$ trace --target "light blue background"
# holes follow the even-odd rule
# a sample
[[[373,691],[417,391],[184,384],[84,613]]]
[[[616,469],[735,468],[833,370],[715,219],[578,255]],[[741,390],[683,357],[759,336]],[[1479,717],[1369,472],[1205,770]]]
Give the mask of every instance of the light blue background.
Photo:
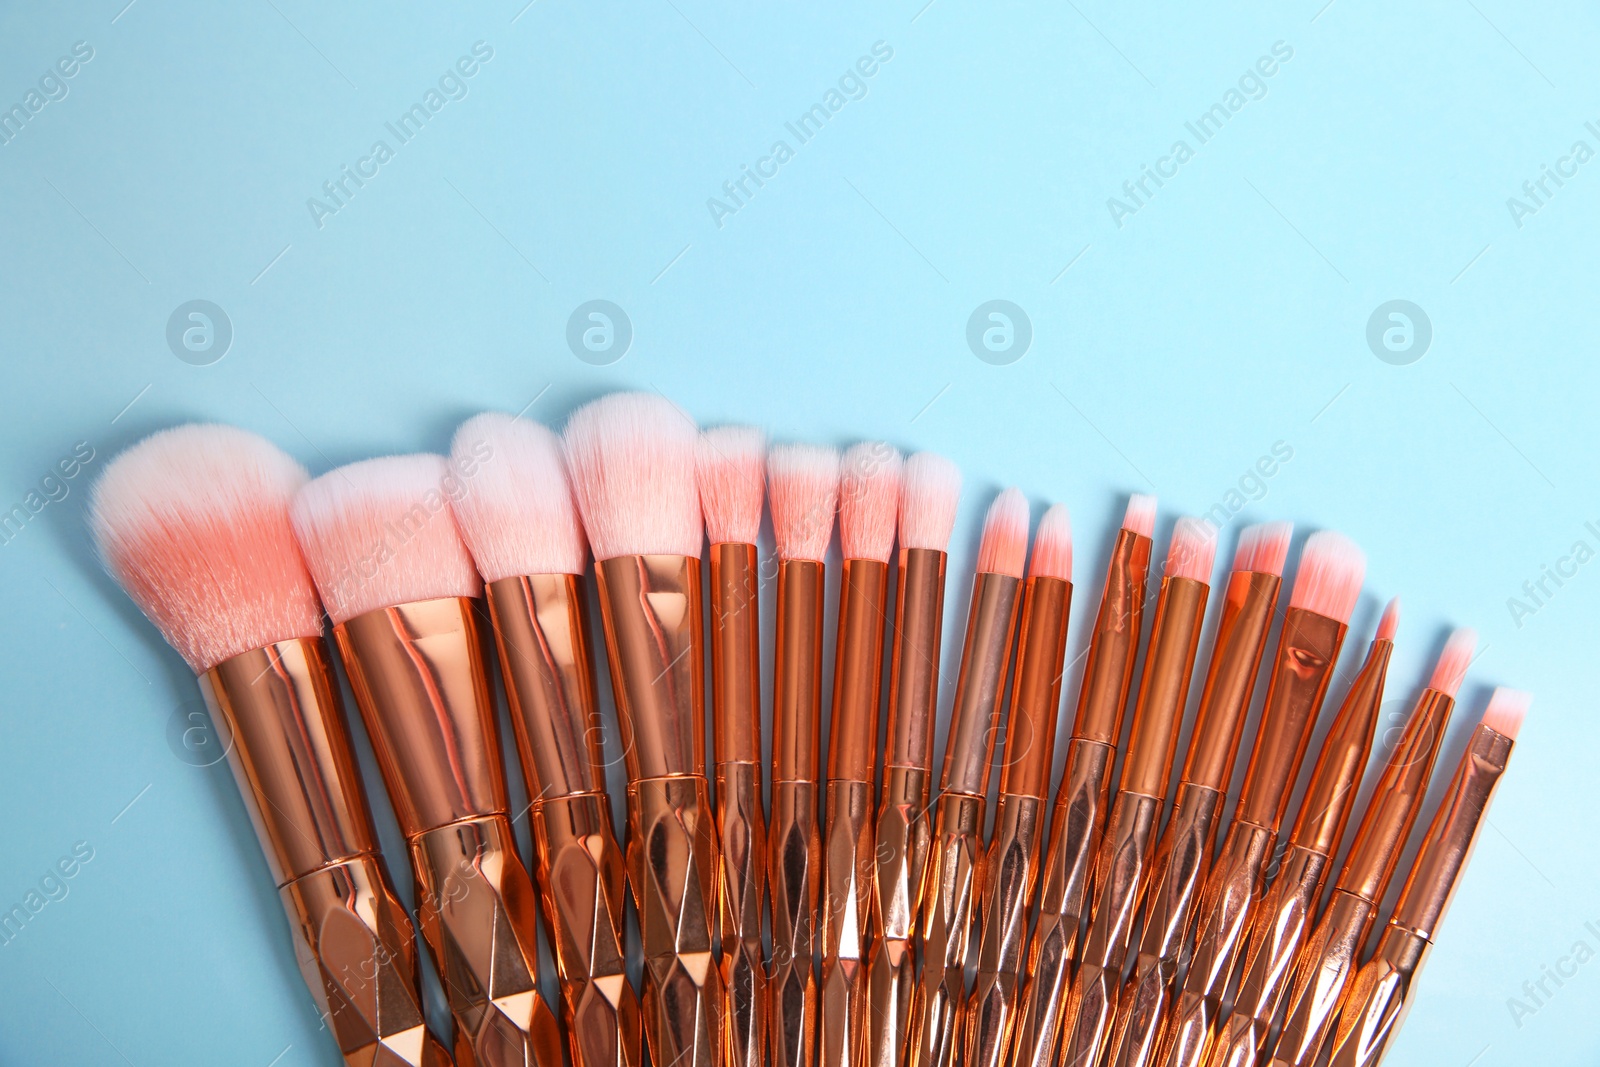
[[[150,431],[189,419],[226,419],[273,437],[314,470],[390,450],[442,449],[460,418],[489,406],[557,422],[578,403],[614,388],[659,388],[704,421],[755,420],[779,437],[846,443],[868,435],[949,454],[968,476],[952,566],[947,655],[952,665],[981,510],[1004,483],[1071,506],[1078,537],[1078,630],[1096,606],[1106,544],[1130,490],[1160,494],[1162,541],[1176,514],[1215,505],[1277,441],[1294,453],[1234,522],[1279,518],[1349,532],[1371,556],[1349,650],[1359,653],[1387,596],[1406,600],[1390,697],[1414,695],[1450,626],[1477,626],[1483,643],[1441,765],[1451,765],[1492,684],[1533,689],[1535,708],[1393,1059],[1422,1065],[1592,1064],[1599,1053],[1600,963],[1587,963],[1519,1026],[1506,1003],[1581,940],[1600,951],[1593,787],[1600,562],[1586,565],[1518,626],[1506,604],[1581,539],[1597,550],[1592,316],[1600,161],[1587,164],[1518,227],[1506,202],[1581,139],[1598,150],[1600,19],[1590,5],[1326,0],[1196,11],[1173,5],[910,2],[756,8],[685,0],[355,4],[69,0],[0,11],[0,105],[10,107],[78,40],[95,55],[0,153],[0,307],[7,376],[0,402],[0,508],[18,503],[81,440],[96,460],[0,551],[4,745],[0,745],[0,906],[10,907],[79,840],[95,857],[0,955],[0,1063],[335,1065],[296,970],[278,904],[227,772],[184,765],[167,745],[167,721],[195,692],[182,664],[99,569],[83,532],[87,484],[113,453]],[[320,229],[306,205],[480,39],[494,58]],[[894,57],[720,229],[705,204],[881,40]],[[225,359],[200,368],[176,359],[163,338],[170,313],[195,297],[224,307],[235,333]],[[594,297],[622,305],[636,336],[620,363],[591,367],[566,348],[568,314]],[[989,366],[963,340],[971,310],[998,297],[1026,309],[1035,337],[1020,362]],[[1390,366],[1366,346],[1367,317],[1390,298],[1420,304],[1435,334],[1421,361]],[[1280,40],[1292,56],[1205,146],[1184,130]],[[1137,213],[1114,224],[1106,202],[1183,137],[1198,151]]]

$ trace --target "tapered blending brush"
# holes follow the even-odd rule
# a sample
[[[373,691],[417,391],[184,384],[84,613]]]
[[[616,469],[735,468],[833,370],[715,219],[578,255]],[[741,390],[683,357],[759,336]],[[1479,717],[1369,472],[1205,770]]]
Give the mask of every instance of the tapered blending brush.
[[[1329,530],[1311,534],[1303,547],[1289,605],[1281,627],[1264,706],[1233,821],[1201,892],[1193,954],[1162,1038],[1158,1062],[1169,1067],[1190,1067],[1203,1062],[1220,1013],[1222,998],[1243,953],[1244,941],[1263,891],[1266,872],[1295,781],[1338,658],[1365,572],[1365,556],[1350,539]]]
[[[1331,856],[1337,851],[1369,757],[1397,627],[1399,606],[1397,598],[1385,608],[1362,668],[1347,693],[1323,743],[1277,875],[1253,919],[1240,987],[1231,1012],[1211,1046],[1206,1067],[1255,1067],[1286,994],[1295,961],[1312,927]]]
[[[1391,916],[1369,961],[1360,968],[1342,1002],[1329,1067],[1375,1067],[1383,1058],[1389,1042],[1402,1025],[1413,995],[1416,975],[1424,965],[1461,874],[1471,857],[1477,833],[1504,770],[1531,702],[1530,694],[1500,687],[1493,692],[1486,713],[1469,738],[1467,747],[1427,832]]]
[[[1133,972],[1119,999],[1108,1061],[1114,1067],[1146,1067],[1154,1060],[1163,1022],[1171,1004],[1171,987],[1192,926],[1192,916],[1209,864],[1222,807],[1278,597],[1292,529],[1288,522],[1255,524],[1241,531],[1188,751],[1171,815],[1157,849],[1149,884],[1144,893],[1144,930],[1136,953]]]
[[[1033,933],[1012,1044],[1011,1061],[1019,1067],[1054,1067],[1073,964],[1079,951],[1078,934],[1092,891],[1092,864],[1099,847],[1110,802],[1111,774],[1140,640],[1156,504],[1153,496],[1133,494],[1111,551],[1103,595],[1088,647],[1072,733],[1068,742],[1065,771],[1055,803],[1040,889],[1039,916]]]
[[[774,1067],[812,1067],[817,1007],[814,961],[821,869],[820,802],[821,753],[820,748],[825,571],[823,560],[832,538],[839,493],[840,457],[835,449],[805,445],[775,446],[768,458],[768,482],[778,562],[773,694],[773,734],[771,820],[768,847],[768,878],[772,903],[772,952],[769,1033]]]
[[[822,964],[820,987],[820,1061],[823,1067],[855,1067],[866,1062],[867,987],[865,967],[874,880],[873,787],[879,757],[877,734],[882,691],[882,667],[889,575],[898,515],[902,462],[899,452],[882,442],[865,442],[847,449],[841,465],[839,524],[842,555],[823,836]]]
[[[93,488],[88,523],[108,570],[194,671],[211,716],[233,739],[227,758],[294,932],[296,959],[319,1011],[350,1067],[444,1067],[451,1058],[424,1026],[413,927],[378,858],[376,838],[321,628],[321,610],[288,520],[289,501],[306,480],[306,471],[272,444],[244,431],[220,425],[185,425],[153,435],[116,457]]]
[[[1028,538],[1028,507],[1020,491],[1012,487],[996,497],[986,516],[969,608],[968,621],[942,770],[931,854],[925,869],[921,903],[922,972],[912,1004],[907,1061],[912,1067],[953,1067],[962,1052],[966,995],[964,981],[973,922],[984,881],[985,851],[984,843],[985,805],[994,747],[1020,602]]]
[[[614,836],[604,776],[603,729],[597,700],[584,573],[588,554],[555,434],[540,424],[488,412],[463,422],[452,441],[451,459],[457,471],[472,471],[450,507],[483,580],[519,758],[532,800],[530,809],[538,877],[561,983],[563,1016],[573,1067],[636,1067],[641,1058],[639,1003],[625,972],[623,855]]]
[[[1069,515],[1064,505],[1049,507],[1036,530],[1027,579],[1023,586],[1017,657],[1008,715],[995,826],[985,862],[980,908],[977,976],[966,1014],[963,1063],[970,1067],[1003,1067],[1008,1056],[1027,944],[1029,910],[1038,879],[1040,842],[1044,832],[1045,798],[1052,766],[1071,598],[1072,543]]]
[[[874,826],[875,858],[872,933],[868,961],[868,1063],[873,1067],[899,1067],[904,1062],[915,977],[915,948],[924,872],[933,835],[928,813],[947,548],[959,499],[961,479],[957,467],[941,456],[922,451],[909,458],[902,469],[896,601],[886,744],[878,813]]]
[[[1099,1062],[1109,1038],[1139,898],[1150,878],[1154,846],[1198,646],[1216,545],[1216,530],[1206,521],[1187,518],[1178,521],[1170,545],[1116,799],[1095,861],[1093,908],[1081,958],[1064,1011],[1063,1063],[1075,1067]]]
[[[723,1000],[716,930],[721,860],[705,771],[703,631],[700,561],[704,530],[696,477],[697,427],[681,409],[655,394],[619,393],[592,402],[571,414],[564,433],[565,453],[579,511],[593,551],[611,679],[621,729],[629,784],[627,805],[629,882],[637,910],[644,957],[642,1005],[651,1063],[684,1067],[711,1067],[718,1062]]]
[[[1340,998],[1359,965],[1361,951],[1372,928],[1378,908],[1421,805],[1458,690],[1474,650],[1475,636],[1471,630],[1457,630],[1448,640],[1429,683],[1415,705],[1398,743],[1389,755],[1355,835],[1324,913],[1297,960],[1285,1022],[1271,1062],[1300,1067],[1314,1063],[1331,1028]]]
[[[726,996],[721,1039],[723,1056],[729,1067],[759,1067],[765,1060],[767,1041],[767,981],[763,959],[762,930],[765,903],[767,840],[763,803],[759,627],[759,584],[756,543],[764,499],[766,443],[762,432],[751,427],[729,426],[703,431],[696,447],[697,482],[710,544],[710,602],[712,647],[713,738],[717,828],[721,851],[721,979]]]
[[[485,662],[486,647],[475,601],[482,584],[447,503],[462,492],[464,474],[438,455],[382,457],[338,468],[302,486],[291,507],[291,521],[326,611],[413,862],[422,932],[440,971],[455,1025],[458,1064],[559,1066],[564,1058],[557,1023],[538,991],[536,893],[514,846],[500,743]]]

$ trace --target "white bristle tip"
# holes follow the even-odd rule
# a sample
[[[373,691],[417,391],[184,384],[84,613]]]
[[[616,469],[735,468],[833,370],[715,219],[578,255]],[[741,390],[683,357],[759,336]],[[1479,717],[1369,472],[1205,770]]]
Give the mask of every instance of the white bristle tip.
[[[838,504],[840,473],[840,453],[832,447],[799,444],[774,446],[767,457],[768,488],[777,552],[782,559],[822,561],[830,544]]]
[[[705,538],[696,474],[697,425],[681,408],[655,393],[612,393],[573,411],[563,431],[564,449],[575,498],[596,559],[649,554],[699,556]]]
[[[947,458],[931,452],[918,452],[907,459],[902,470],[899,516],[900,542],[903,548],[947,551],[958,507],[962,479],[959,469]]]
[[[1497,687],[1492,694],[1487,708],[1481,720],[1484,725],[1510,739],[1515,740],[1530,708],[1532,696],[1529,692],[1502,687]]]
[[[1292,522],[1268,522],[1248,526],[1241,532],[1232,567],[1233,571],[1245,571],[1282,576],[1286,561],[1293,529]]]
[[[845,451],[841,464],[839,519],[841,547],[845,559],[867,559],[887,562],[892,554],[897,522],[903,461],[899,451],[885,442],[860,442]]]
[[[754,543],[759,531],[765,488],[766,439],[761,429],[745,426],[723,426],[702,431],[696,446],[697,480],[707,533],[711,543]]]
[[[1397,632],[1400,613],[1400,597],[1395,597],[1388,602],[1380,619],[1375,635],[1374,640],[1380,640],[1393,641]]]
[[[1166,561],[1165,576],[1169,578],[1186,578],[1209,583],[1217,545],[1217,531],[1215,526],[1205,519],[1184,516],[1178,520],[1175,526]]]
[[[1342,623],[1348,623],[1358,598],[1365,573],[1366,556],[1354,541],[1336,531],[1319,531],[1308,538],[1303,546],[1290,602],[1290,607],[1304,609]]]
[[[1073,556],[1070,516],[1066,505],[1058,503],[1047,509],[1036,530],[1029,565],[1029,577],[1048,577],[1070,582]]]
[[[512,576],[583,573],[587,560],[587,543],[572,497],[558,435],[540,423],[489,411],[462,422],[451,442],[450,469],[463,489],[451,502],[461,535],[485,581],[492,582]]]
[[[1473,629],[1461,628],[1452,632],[1441,653],[1427,687],[1454,698],[1459,690],[1475,651],[1477,636]]]
[[[979,573],[992,573],[1008,575],[1019,579],[1023,577],[1027,553],[1029,511],[1026,499],[1019,490],[1013,487],[1005,490],[992,502],[987,512],[978,554],[977,569]]]
[[[1144,494],[1132,494],[1129,499],[1121,528],[1150,539],[1153,535],[1157,501],[1156,496]]]

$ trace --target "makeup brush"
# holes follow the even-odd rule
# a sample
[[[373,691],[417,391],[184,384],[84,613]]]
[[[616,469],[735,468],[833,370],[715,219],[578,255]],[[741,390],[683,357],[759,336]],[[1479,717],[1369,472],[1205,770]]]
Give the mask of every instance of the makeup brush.
[[[1092,865],[1101,841],[1110,799],[1111,773],[1140,641],[1156,504],[1154,496],[1132,495],[1111,551],[1103,595],[1088,646],[1072,734],[1068,742],[1065,771],[1056,798],[1041,882],[1038,920],[1032,937],[1010,1058],[1017,1067],[1054,1067],[1081,921],[1092,895]]]
[[[820,748],[825,572],[824,558],[832,538],[839,493],[840,455],[833,448],[805,445],[779,445],[768,456],[769,497],[778,558],[776,635],[774,644],[772,806],[768,852],[768,875],[772,904],[772,942],[770,1044],[775,1067],[812,1067],[816,1018],[815,939],[821,870],[820,805]]]
[[[555,434],[541,424],[489,412],[464,421],[452,439],[451,461],[456,471],[473,471],[450,506],[484,583],[518,753],[531,797],[530,814],[540,886],[561,984],[563,1016],[573,1067],[637,1067],[641,1055],[638,1000],[625,974],[624,859],[613,833],[601,742],[603,730],[597,699],[584,574],[588,554]]]
[[[705,771],[703,632],[700,556],[705,536],[696,477],[697,427],[685,412],[656,394],[617,393],[589,403],[571,414],[564,433],[565,453],[579,510],[593,550],[612,686],[621,726],[629,785],[627,858],[645,958],[642,1006],[651,1063],[677,1067],[711,1067],[718,1063],[724,992],[715,935],[722,865]]]
[[[295,935],[295,953],[304,981],[348,1065],[448,1067],[450,1056],[425,1027],[413,926],[385,874],[322,630],[320,606],[289,524],[288,504],[308,475],[266,439],[222,425],[185,425],[154,434],[117,456],[94,486],[89,509],[90,530],[108,570],[194,672],[213,720],[234,740],[226,756]]]
[[[765,907],[767,840],[763,799],[759,635],[759,581],[756,544],[764,497],[766,442],[762,432],[752,427],[728,426],[703,431],[696,447],[697,482],[710,544],[710,593],[714,754],[717,831],[721,849],[721,979],[726,995],[721,1041],[727,1067],[761,1067],[767,1050],[767,978],[763,960],[762,927]]]
[[[1476,644],[1472,630],[1456,630],[1447,641],[1428,686],[1419,698],[1394,749],[1389,754],[1322,916],[1297,960],[1285,1021],[1271,1063],[1303,1067],[1315,1061],[1333,1024],[1340,997],[1355,972],[1381,900],[1418,813],[1454,701]]]
[[[840,583],[823,839],[823,895],[820,1036],[821,1067],[855,1067],[866,1062],[867,996],[865,965],[874,880],[873,785],[879,758],[877,734],[882,692],[882,668],[890,559],[893,553],[903,464],[899,452],[883,442],[864,442],[845,451],[841,467],[839,522],[843,561]]]
[[[1222,998],[1244,949],[1243,942],[1263,890],[1267,868],[1292,791],[1341,648],[1365,572],[1365,557],[1355,543],[1335,531],[1313,533],[1303,545],[1297,574],[1280,633],[1260,723],[1231,826],[1201,892],[1193,954],[1162,1038],[1159,1062],[1164,1067],[1192,1067],[1203,1062],[1220,1013]]]
[[[1288,522],[1250,525],[1241,532],[1184,765],[1170,818],[1160,841],[1144,897],[1144,928],[1131,975],[1120,996],[1107,1062],[1114,1067],[1146,1067],[1154,1060],[1162,1023],[1171,1006],[1171,987],[1192,926],[1192,916],[1208,867],[1223,803],[1277,601],[1292,530]]]
[[[336,469],[302,486],[291,505],[291,521],[335,634],[353,690],[412,858],[422,932],[438,966],[456,1025],[456,1060],[463,1064],[560,1066],[563,1058],[558,1025],[538,991],[536,894],[514,846],[496,717],[485,665],[485,642],[475,601],[482,585],[448,506],[474,471],[455,467],[436,454],[376,458]]]
[[[1117,794],[1095,863],[1095,897],[1084,948],[1064,1012],[1063,1063],[1073,1065],[1097,1063],[1106,1048],[1140,896],[1151,875],[1152,854],[1198,647],[1216,544],[1216,529],[1207,521],[1184,517],[1177,523],[1170,545]]]
[[[960,1056],[966,1003],[965,976],[973,921],[984,880],[984,834],[986,796],[1004,689],[1010,664],[1028,544],[1028,506],[1019,489],[1004,490],[989,507],[982,536],[941,776],[931,855],[925,869],[921,905],[922,973],[912,1004],[907,1061],[912,1067],[951,1067]]]
[[[1395,599],[1385,609],[1361,670],[1348,691],[1324,741],[1278,872],[1253,920],[1240,987],[1231,1012],[1211,1046],[1206,1067],[1256,1067],[1288,988],[1295,960],[1311,930],[1330,858],[1338,849],[1370,753],[1398,620],[1399,602]]]
[[[932,835],[928,812],[947,548],[958,504],[961,480],[959,471],[948,459],[923,451],[909,458],[902,469],[896,601],[886,748],[877,819],[874,826],[875,860],[872,934],[868,962],[868,1062],[871,1067],[900,1067],[906,1054],[907,1030],[916,974],[914,953],[924,876]]]
[[[1341,1005],[1329,1067],[1375,1067],[1382,1060],[1392,1037],[1402,1025],[1411,1001],[1417,974],[1424,964],[1462,872],[1469,861],[1480,825],[1509,759],[1532,699],[1528,693],[1497,687],[1480,723],[1473,731],[1452,780],[1427,831],[1391,917],[1370,960],[1358,971]]]
[[[1003,1067],[1008,1056],[1027,944],[1029,912],[1038,877],[1040,842],[1044,832],[1045,798],[1052,766],[1071,598],[1072,543],[1069,515],[1064,505],[1055,504],[1046,511],[1035,534],[1027,581],[1023,585],[1017,657],[1005,734],[1005,745],[993,835],[985,861],[980,909],[977,977],[967,1010],[964,1057],[966,1067]]]

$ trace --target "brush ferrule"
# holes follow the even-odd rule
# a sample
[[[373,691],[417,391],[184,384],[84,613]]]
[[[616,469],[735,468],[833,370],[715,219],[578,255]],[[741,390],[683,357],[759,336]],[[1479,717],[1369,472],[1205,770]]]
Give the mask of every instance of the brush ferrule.
[[[1045,798],[1048,787],[1058,718],[1072,589],[1071,582],[1037,575],[1024,583],[1018,633],[1017,652],[1000,783],[1001,794]]]
[[[471,598],[447,597],[376,609],[343,622],[334,629],[354,693],[376,753],[401,829],[410,837],[465,819],[507,812],[506,790],[496,722],[486,671],[483,634]]]
[[[931,770],[934,727],[938,686],[941,630],[947,553],[938,550],[901,548],[899,554],[897,591],[887,732],[886,766]]]
[[[888,585],[888,564],[879,560],[845,559],[841,575],[827,777],[835,781],[872,782],[880,754],[876,751],[878,719],[882,694],[882,668]]]
[[[1387,668],[1394,644],[1388,640],[1373,641],[1362,669],[1351,686],[1324,740],[1290,838],[1294,845],[1329,857],[1337,851],[1371,752],[1374,728],[1382,699]]]
[[[710,590],[714,760],[719,765],[731,763],[757,764],[761,761],[759,611],[759,584],[755,544],[727,542],[710,546]]]
[[[1225,790],[1238,752],[1242,730],[1265,647],[1282,578],[1276,575],[1251,571],[1233,571],[1224,594],[1224,602],[1181,780],[1216,790]]]
[[[1151,539],[1122,528],[1115,539],[1107,572],[1105,588],[1091,637],[1080,690],[1073,733],[1077,737],[1115,746],[1119,739],[1139,643],[1152,544]]]
[[[704,775],[703,653],[699,558],[679,555],[630,555],[601,560],[596,566],[608,660],[630,782],[679,775]]]
[[[941,789],[947,793],[961,793],[981,797],[986,794],[1017,617],[1022,580],[1008,575],[980,571],[975,575],[966,633],[941,774]]]
[[[1183,712],[1193,672],[1209,588],[1208,584],[1181,576],[1163,579],[1128,744],[1119,785],[1122,791],[1161,798],[1165,796]]]
[[[823,563],[807,560],[784,560],[779,564],[773,690],[773,783],[788,782],[816,783],[820,775],[820,746],[825,570]]]

